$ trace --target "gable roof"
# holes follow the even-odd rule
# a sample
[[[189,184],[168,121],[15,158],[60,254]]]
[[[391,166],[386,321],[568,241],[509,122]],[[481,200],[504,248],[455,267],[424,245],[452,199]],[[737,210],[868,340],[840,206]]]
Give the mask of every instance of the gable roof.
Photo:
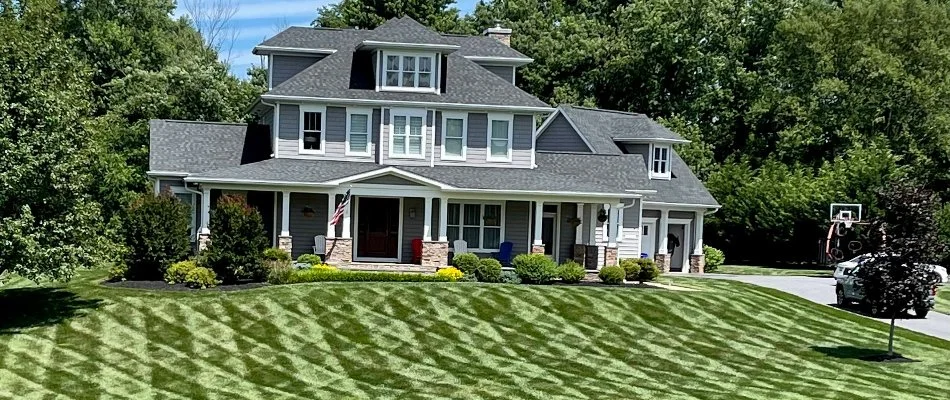
[[[271,150],[266,127],[234,123],[221,123],[169,120],[149,120],[149,171],[182,174],[196,173],[237,166],[246,163],[258,161],[269,157]]]
[[[672,150],[671,164],[672,178],[668,180],[660,179],[650,180],[650,188],[656,190],[656,193],[644,194],[644,201],[651,202],[702,205],[713,207],[720,207],[718,202],[699,179],[693,173],[687,164],[676,152]],[[646,163],[643,163],[643,176],[647,176]],[[642,160],[642,156],[637,153],[636,157]]]
[[[372,30],[365,36],[364,41],[369,41],[391,43],[407,43],[437,45],[452,45],[439,34],[429,29],[410,17],[404,16],[404,17],[391,19]]]
[[[674,143],[684,143],[689,142],[680,136],[643,114],[573,106],[569,105],[561,105],[549,119],[550,122],[559,114],[565,117],[594,152],[600,154],[622,154],[622,150],[615,144],[619,141],[656,141]],[[539,135],[543,133],[548,121],[539,131]]]

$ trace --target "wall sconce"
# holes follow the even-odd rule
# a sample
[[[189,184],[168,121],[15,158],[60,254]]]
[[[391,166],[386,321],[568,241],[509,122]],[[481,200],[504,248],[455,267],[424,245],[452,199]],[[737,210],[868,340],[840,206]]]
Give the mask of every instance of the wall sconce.
[[[411,219],[415,219],[416,217],[416,209],[414,208],[409,208],[409,218]]]
[[[309,206],[305,206],[302,210],[303,215],[308,218],[312,218],[315,214],[315,210]]]

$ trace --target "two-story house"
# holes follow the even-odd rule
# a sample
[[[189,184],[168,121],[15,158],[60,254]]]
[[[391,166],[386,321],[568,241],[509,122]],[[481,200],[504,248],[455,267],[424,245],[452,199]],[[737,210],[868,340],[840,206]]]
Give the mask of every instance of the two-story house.
[[[482,37],[439,34],[408,18],[399,18],[371,30],[291,27],[258,45],[253,52],[267,57],[268,89],[251,107],[258,119],[256,125],[156,120],[150,126],[150,175],[157,191],[170,191],[193,207],[193,235],[200,248],[207,244],[209,212],[221,194],[241,194],[261,212],[274,246],[289,250],[294,256],[320,250],[329,263],[415,263],[432,269],[446,265],[457,240],[463,240],[469,251],[488,257],[509,241],[515,253],[545,253],[558,260],[577,259],[591,269],[645,253],[672,270],[701,269],[703,215],[720,207],[670,146],[686,141],[643,115],[570,107],[553,108],[515,85],[516,69],[533,61],[509,46],[510,29],[489,28]],[[347,193],[351,194],[338,221],[332,217]],[[421,259],[414,258],[414,242],[421,248]]]

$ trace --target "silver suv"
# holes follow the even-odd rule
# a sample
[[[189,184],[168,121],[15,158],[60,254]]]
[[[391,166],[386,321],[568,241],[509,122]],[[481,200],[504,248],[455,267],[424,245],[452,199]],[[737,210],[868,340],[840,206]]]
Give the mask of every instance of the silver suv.
[[[844,270],[840,277],[836,275],[836,302],[839,307],[844,307],[854,303],[858,303],[863,307],[873,316],[878,316],[883,310],[878,309],[878,306],[866,303],[864,294],[860,286],[860,280],[856,275],[862,266],[860,264],[853,268]],[[934,306],[937,288],[934,284],[924,304],[913,305],[915,315],[919,318],[924,318]]]

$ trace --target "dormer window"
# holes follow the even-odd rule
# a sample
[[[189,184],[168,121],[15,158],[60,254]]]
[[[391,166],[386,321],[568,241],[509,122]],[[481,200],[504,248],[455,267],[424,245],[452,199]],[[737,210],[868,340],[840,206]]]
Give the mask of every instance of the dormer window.
[[[434,92],[436,87],[435,82],[436,76],[437,58],[435,53],[415,53],[384,51],[384,72],[382,90],[392,90]]]
[[[650,146],[652,147],[651,155],[651,179],[671,179],[670,156],[671,149],[669,145],[659,145],[655,144]]]

